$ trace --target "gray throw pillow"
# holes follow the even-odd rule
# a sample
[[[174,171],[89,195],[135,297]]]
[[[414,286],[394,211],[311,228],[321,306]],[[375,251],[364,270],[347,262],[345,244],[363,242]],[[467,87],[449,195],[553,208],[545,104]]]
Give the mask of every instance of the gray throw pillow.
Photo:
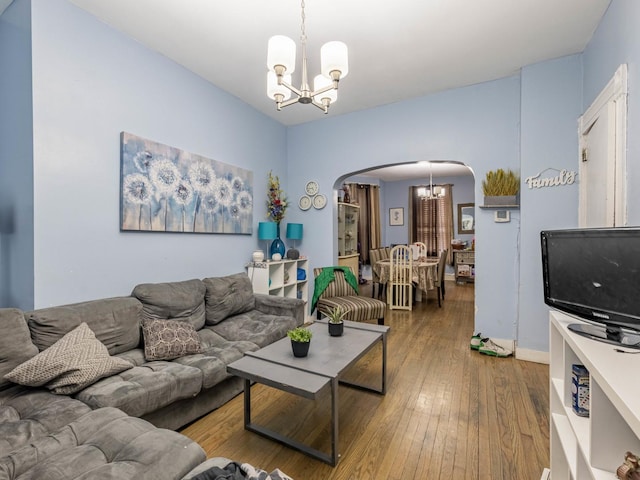
[[[214,325],[222,321],[231,316],[247,312],[255,308],[255,299],[252,286],[251,281],[246,273],[243,272],[222,277],[215,277],[205,278],[203,281],[206,287],[206,325]]]
[[[105,345],[96,339],[94,332],[90,329],[86,323],[82,323],[51,346],[34,357],[19,365],[3,377],[17,384],[29,386],[44,386],[56,394],[70,394],[75,393],[94,383],[100,379],[120,372],[133,367],[128,361],[115,357],[110,356]]]
[[[157,360],[169,360],[188,355],[200,353],[202,350],[199,337],[196,331],[192,325],[184,321],[168,320],[154,320],[144,319],[142,324],[144,343],[145,358],[150,361]]]

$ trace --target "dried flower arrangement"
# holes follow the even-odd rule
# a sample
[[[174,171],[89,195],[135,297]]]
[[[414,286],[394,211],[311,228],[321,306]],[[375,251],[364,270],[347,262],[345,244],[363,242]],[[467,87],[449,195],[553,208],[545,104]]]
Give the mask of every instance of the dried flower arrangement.
[[[267,199],[267,218],[269,218],[273,221],[279,224],[284,218],[286,210],[288,205],[286,197],[280,187],[279,176],[273,176],[271,170],[269,173]]]

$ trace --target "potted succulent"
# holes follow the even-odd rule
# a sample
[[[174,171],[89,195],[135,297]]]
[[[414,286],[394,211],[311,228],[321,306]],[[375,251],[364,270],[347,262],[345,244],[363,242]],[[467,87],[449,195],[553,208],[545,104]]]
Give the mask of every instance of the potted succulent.
[[[344,309],[340,306],[337,306],[332,309],[326,312],[325,314],[328,318],[328,329],[330,336],[342,336],[344,329],[344,323],[343,321],[345,316],[350,310]]]
[[[515,206],[519,205],[520,178],[518,174],[509,169],[507,170],[500,169],[493,171],[488,171],[485,178],[482,182],[482,187],[484,195],[484,202],[485,206]]]
[[[292,349],[295,357],[306,357],[308,353],[311,339],[312,337],[312,332],[307,329],[303,327],[298,327],[288,331],[287,335],[291,340]]]

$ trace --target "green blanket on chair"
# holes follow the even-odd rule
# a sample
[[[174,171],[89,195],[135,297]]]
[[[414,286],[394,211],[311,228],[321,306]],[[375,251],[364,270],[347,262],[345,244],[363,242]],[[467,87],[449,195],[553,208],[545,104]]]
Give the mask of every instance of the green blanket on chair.
[[[344,273],[345,279],[350,286],[354,289],[356,296],[358,293],[358,281],[357,279],[349,267],[343,266],[334,266],[330,267],[323,267],[322,270],[315,279],[314,288],[314,293],[311,305],[310,313],[313,313],[319,299],[331,282],[335,280],[335,276],[334,274],[335,270],[340,270]]]

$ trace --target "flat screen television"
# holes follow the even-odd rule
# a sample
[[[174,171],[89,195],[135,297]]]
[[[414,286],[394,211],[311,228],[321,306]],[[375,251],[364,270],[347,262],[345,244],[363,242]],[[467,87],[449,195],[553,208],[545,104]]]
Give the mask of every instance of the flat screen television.
[[[545,304],[574,316],[589,323],[570,324],[568,328],[576,333],[604,342],[640,349],[640,226],[619,228],[595,228],[541,231],[542,260]]]

